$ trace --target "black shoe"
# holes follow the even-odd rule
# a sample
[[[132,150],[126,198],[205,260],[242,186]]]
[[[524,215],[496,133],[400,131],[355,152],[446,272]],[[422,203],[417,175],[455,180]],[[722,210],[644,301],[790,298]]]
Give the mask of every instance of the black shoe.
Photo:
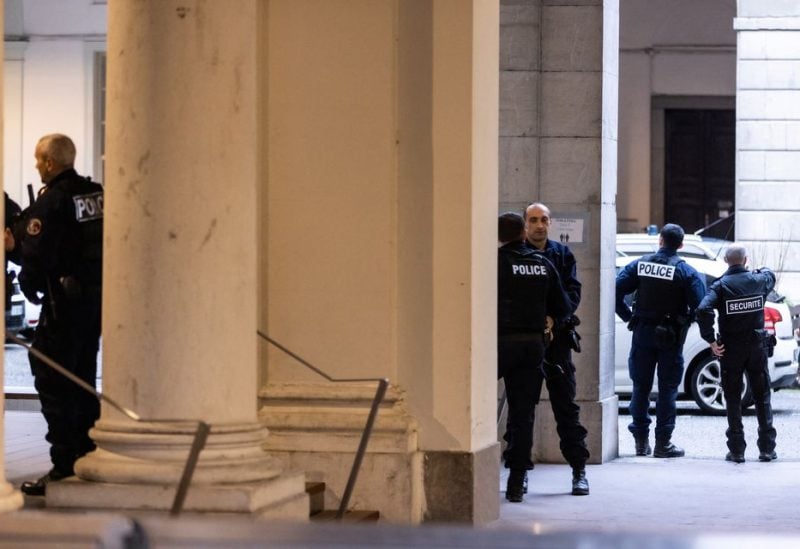
[[[776,452],[775,451],[769,452],[765,452],[763,451],[759,453],[759,458],[758,458],[760,462],[768,462],[772,461],[777,460],[778,457]]]
[[[636,456],[645,456],[650,455],[652,451],[651,447],[647,438],[635,438],[635,448]]]
[[[730,462],[739,463],[745,463],[745,458],[743,453],[728,452],[726,455],[725,460]]]
[[[512,469],[509,474],[506,491],[506,499],[511,502],[522,502],[524,494],[524,487],[526,475],[526,471],[522,470]]]
[[[587,478],[586,479],[585,467],[573,467],[572,488],[572,495],[578,496],[581,495],[589,495],[589,484]]]
[[[73,475],[73,473],[67,474],[62,473],[52,468],[51,471],[46,474],[35,481],[27,481],[22,483],[20,489],[24,494],[32,496],[44,496],[46,491],[46,486],[51,482],[56,482]]]
[[[523,493],[526,494],[528,493],[528,478],[527,471],[525,471],[523,481]]]
[[[655,448],[653,452],[653,457],[658,458],[669,458],[682,457],[686,454],[682,448],[676,446],[670,442],[660,443],[657,440]]]

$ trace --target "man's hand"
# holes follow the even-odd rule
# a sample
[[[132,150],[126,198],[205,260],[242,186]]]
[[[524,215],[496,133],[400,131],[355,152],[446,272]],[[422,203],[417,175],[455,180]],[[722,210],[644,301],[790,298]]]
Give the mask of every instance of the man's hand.
[[[4,248],[6,252],[13,251],[15,247],[15,240],[12,232],[9,228],[5,228],[4,237]]]
[[[544,332],[545,340],[545,344],[550,344],[553,339],[553,333],[552,329],[555,323],[553,318],[549,316],[546,316],[546,324]]]
[[[724,344],[719,343],[719,344],[715,341],[710,343],[710,347],[712,351],[713,354],[718,357],[722,357],[724,353]]]

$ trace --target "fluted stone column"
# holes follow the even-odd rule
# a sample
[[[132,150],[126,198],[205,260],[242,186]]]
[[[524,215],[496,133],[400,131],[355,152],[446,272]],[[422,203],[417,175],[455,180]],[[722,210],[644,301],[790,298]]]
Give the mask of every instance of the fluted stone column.
[[[256,318],[257,190],[259,178],[258,40],[263,4],[255,0],[228,2],[143,0],[109,3],[106,182],[103,311],[103,391],[147,419],[202,419],[212,425],[186,504],[187,511],[252,513],[273,517],[308,518],[303,474],[286,475],[261,449],[268,431],[256,419]],[[48,491],[47,506],[168,509],[191,442],[192,426],[179,423],[132,422],[104,403],[100,419],[91,433],[99,449],[76,463],[79,481],[54,484]]]
[[[5,481],[5,469],[4,458],[5,454],[4,433],[4,424],[0,421],[0,512],[5,512],[14,510],[22,506],[23,502],[22,494],[14,490],[12,486]],[[4,352],[0,348],[0,380],[4,379]],[[4,47],[0,43],[0,64],[4,58]],[[0,396],[0,409],[4,409],[4,392]],[[0,26],[2,26],[3,20],[3,10],[0,9]],[[0,150],[2,150],[2,133],[0,131]],[[0,89],[0,103],[2,100],[2,89]],[[0,8],[3,7],[3,0],[0,0]],[[0,293],[4,297],[2,289]],[[4,161],[0,158],[0,163]],[[2,116],[0,112],[0,121]]]

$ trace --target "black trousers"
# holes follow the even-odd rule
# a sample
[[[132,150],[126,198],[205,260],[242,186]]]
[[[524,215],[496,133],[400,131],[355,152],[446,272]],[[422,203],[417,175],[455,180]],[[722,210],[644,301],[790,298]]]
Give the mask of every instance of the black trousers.
[[[97,398],[29,353],[29,358],[36,388],[48,429],[46,439],[51,445],[50,454],[54,469],[65,475],[73,474],[73,462],[96,447],[87,433],[99,416],[100,408]],[[89,385],[95,387],[100,330],[100,289],[84,290],[81,299],[71,301],[64,299],[58,300],[53,308],[50,302],[43,303],[39,323],[32,346],[57,362]]]
[[[498,341],[498,376],[504,379],[508,404],[508,414],[505,437],[507,445],[503,455],[506,468],[528,470],[534,468],[531,456],[535,407],[538,402],[543,379],[542,362],[544,355],[544,346],[541,339],[524,341],[505,340],[501,337]]]
[[[776,444],[776,431],[773,426],[773,417],[771,405],[771,393],[766,351],[758,338],[749,336],[738,337],[723,335],[723,342],[726,351],[721,359],[723,393],[725,397],[728,428],[726,432],[728,449],[734,453],[744,453],[746,446],[742,421],[741,396],[743,385],[743,373],[747,373],[754,400],[758,424],[758,449],[763,452],[772,452]]]
[[[547,347],[545,355],[545,381],[560,441],[560,450],[566,461],[573,467],[583,467],[590,455],[585,442],[587,431],[580,423],[580,408],[576,402],[576,370],[571,358],[571,349],[569,345],[568,335],[562,331],[556,331],[554,341]]]

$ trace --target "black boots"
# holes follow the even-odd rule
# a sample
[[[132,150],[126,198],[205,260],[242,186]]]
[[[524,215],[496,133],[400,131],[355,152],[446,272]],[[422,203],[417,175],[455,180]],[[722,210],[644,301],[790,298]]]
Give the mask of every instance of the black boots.
[[[736,463],[745,463],[745,458],[743,453],[737,453],[729,451],[726,455],[725,460]]]
[[[589,495],[589,484],[586,476],[585,467],[582,466],[578,467],[573,467],[572,486],[572,495]]]
[[[506,498],[508,501],[517,503],[523,501],[524,494],[527,490],[527,471],[522,469],[512,469],[509,474],[506,491]]]
[[[636,456],[646,456],[651,454],[652,450],[647,437],[643,437],[641,438],[635,438],[635,448]]]
[[[668,441],[657,441],[652,455],[656,458],[666,458],[683,457],[685,453],[683,449],[674,445]]]
[[[768,462],[772,461],[777,460],[778,457],[776,452],[774,450],[770,452],[762,451],[759,454],[759,461],[764,462]]]
[[[27,481],[22,483],[20,489],[24,494],[32,496],[44,496],[46,491],[46,487],[48,483],[61,480],[70,476],[74,473],[66,474],[60,472],[55,469],[50,469],[52,470],[35,481]]]

